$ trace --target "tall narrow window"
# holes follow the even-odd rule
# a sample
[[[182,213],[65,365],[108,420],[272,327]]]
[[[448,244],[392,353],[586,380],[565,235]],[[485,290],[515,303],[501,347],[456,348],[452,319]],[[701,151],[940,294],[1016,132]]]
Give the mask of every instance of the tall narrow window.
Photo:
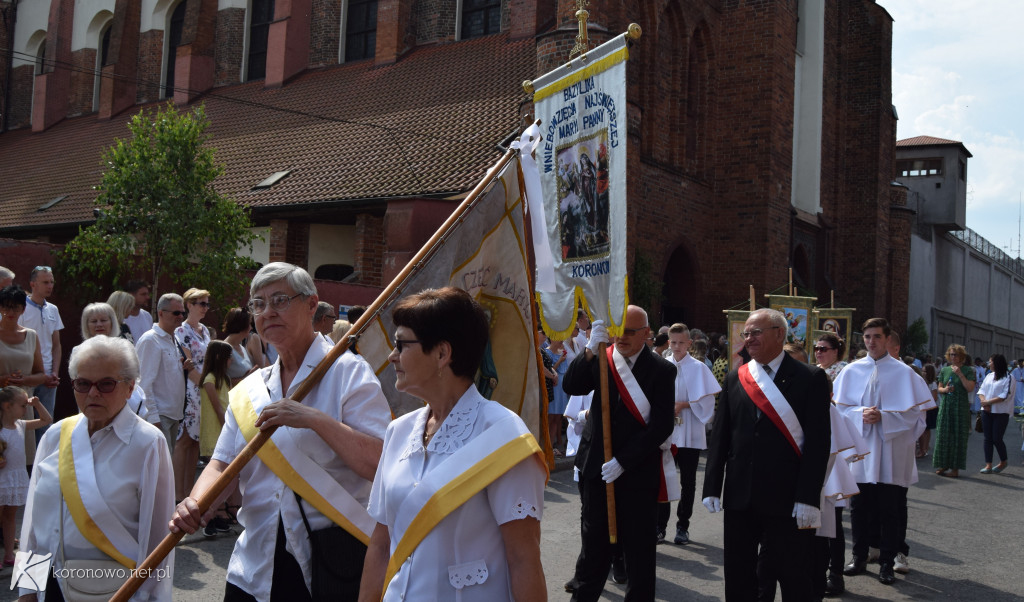
[[[102,69],[108,62],[111,33],[112,27],[109,21],[100,35],[97,51],[95,75],[94,80],[93,103],[93,110],[98,112],[99,108],[102,82]]]
[[[463,0],[463,6],[461,39],[468,39],[500,32],[501,0]]]
[[[34,75],[40,75],[44,73],[45,64],[46,58],[46,43],[45,38],[39,48],[34,69]]]
[[[274,0],[252,0],[249,33],[250,37],[249,44],[247,76],[247,81],[264,79],[266,75],[266,65],[269,29],[274,16]]]
[[[347,11],[345,33],[345,61],[353,61],[373,57],[375,53],[377,18],[377,0],[350,0]]]
[[[170,19],[166,32],[168,37],[167,56],[165,71],[165,85],[163,97],[172,97],[174,93],[175,81],[176,52],[181,43],[182,33],[185,15],[187,0],[181,0],[176,7]]]

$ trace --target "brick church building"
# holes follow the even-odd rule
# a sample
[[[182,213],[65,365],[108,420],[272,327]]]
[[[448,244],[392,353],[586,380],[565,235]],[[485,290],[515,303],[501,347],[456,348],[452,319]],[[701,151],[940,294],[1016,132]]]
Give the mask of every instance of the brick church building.
[[[183,107],[204,103],[218,160],[226,166],[217,188],[248,208],[267,241],[253,251],[256,261],[290,260],[325,278],[383,287],[455,207],[529,118],[532,103],[520,85],[566,61],[577,30],[573,0],[0,0],[0,237],[62,243],[91,221],[103,150],[126,133],[130,115],[169,100]],[[859,309],[856,317],[888,316],[901,331],[906,325],[911,217],[904,188],[892,185],[897,116],[891,100],[891,16],[873,0],[590,0],[589,33],[593,46],[639,22],[644,35],[631,49],[628,71],[629,208],[630,266],[640,266],[631,281],[655,282],[652,322],[682,320],[710,331],[723,329],[721,310],[744,302],[751,283],[760,294],[785,285],[791,266],[799,288]]]

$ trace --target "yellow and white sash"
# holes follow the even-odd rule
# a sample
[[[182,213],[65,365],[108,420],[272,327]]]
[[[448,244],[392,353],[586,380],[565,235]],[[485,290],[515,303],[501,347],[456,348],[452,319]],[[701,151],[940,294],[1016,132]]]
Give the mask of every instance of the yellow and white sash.
[[[298,448],[291,429],[279,428],[257,453],[262,462],[291,489],[320,512],[346,531],[367,545],[376,522],[368,513],[365,507],[357,501],[326,471]],[[261,409],[271,402],[261,374],[256,372],[230,391],[230,406],[244,438],[250,442],[260,431],[255,425],[259,413],[257,406]]]
[[[445,517],[524,459],[534,455],[539,465],[547,471],[542,449],[517,415],[510,415],[498,421],[443,461],[428,474],[402,503],[396,514],[396,523],[392,532],[403,534],[390,558],[384,581],[385,590],[404,563],[422,541]]]
[[[88,429],[88,422],[82,414],[64,420],[61,426],[59,446],[58,469],[61,492],[68,510],[78,529],[89,542],[122,565],[133,570],[136,566],[135,557],[138,553],[138,542],[111,511],[98,487],[93,458],[93,452]]]

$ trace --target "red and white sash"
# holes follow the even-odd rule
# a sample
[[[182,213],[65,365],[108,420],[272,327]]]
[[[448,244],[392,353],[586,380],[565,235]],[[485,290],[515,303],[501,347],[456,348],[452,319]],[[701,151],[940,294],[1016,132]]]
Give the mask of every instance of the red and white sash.
[[[763,370],[759,363],[753,361],[742,365],[738,370],[739,381],[746,393],[755,404],[772,422],[782,433],[794,449],[798,456],[802,455],[802,448],[804,441],[804,434],[798,418],[790,405],[773,381]]]
[[[650,403],[643,392],[627,363],[626,358],[612,345],[607,347],[607,354],[612,376],[623,403],[634,417],[642,424],[646,425],[650,416]]]

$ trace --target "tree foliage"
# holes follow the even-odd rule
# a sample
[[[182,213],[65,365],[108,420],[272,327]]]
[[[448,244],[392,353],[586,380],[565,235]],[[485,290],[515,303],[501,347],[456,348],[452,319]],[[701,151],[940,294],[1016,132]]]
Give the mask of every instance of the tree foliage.
[[[252,261],[236,254],[256,240],[247,212],[214,189],[213,182],[224,169],[214,161],[214,149],[208,146],[209,135],[205,133],[209,124],[203,106],[182,114],[170,104],[155,111],[142,111],[129,121],[130,138],[116,140],[103,156],[105,170],[97,189],[95,224],[80,229],[78,235],[65,248],[60,259],[64,273],[87,289],[107,280],[122,281],[134,274],[137,267],[144,269],[157,297],[160,278],[166,275],[181,285],[208,289],[215,298],[225,299],[237,295],[244,285],[243,270],[252,266]]]
[[[923,317],[919,317],[912,323],[911,323],[907,330],[906,340],[903,346],[910,354],[917,356],[923,355],[927,353],[928,348],[927,344],[929,338],[926,325]]]

